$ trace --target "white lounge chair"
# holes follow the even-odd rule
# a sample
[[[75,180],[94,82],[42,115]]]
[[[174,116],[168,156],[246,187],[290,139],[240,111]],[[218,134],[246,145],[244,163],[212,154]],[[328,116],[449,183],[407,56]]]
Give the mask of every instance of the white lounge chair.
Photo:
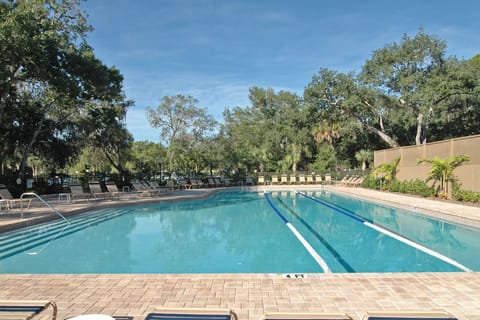
[[[103,191],[99,182],[89,182],[89,186],[90,192],[93,196],[94,198],[98,199],[102,199],[111,198],[111,194],[109,193],[103,192]]]
[[[278,176],[276,175],[272,175],[271,180],[272,185],[277,184],[279,183]]]
[[[83,199],[89,200],[91,197],[92,196],[91,193],[87,192],[85,192],[82,185],[78,184],[72,184],[69,186],[70,190],[70,197],[72,201],[76,200]]]
[[[55,320],[57,316],[57,305],[52,301],[20,300],[7,300],[5,301],[0,301],[0,319],[10,319],[8,320],[17,319],[45,319],[50,306],[52,311],[52,315],[47,318]]]
[[[299,176],[298,183],[301,184],[305,184],[306,182],[305,178],[305,174],[300,174]]]
[[[264,176],[258,176],[258,185],[263,185],[265,184],[265,180]]]
[[[233,310],[224,308],[212,309],[214,308],[156,308],[154,312],[147,315],[146,320],[177,320],[181,319],[186,320],[237,320],[238,318],[236,314]]]
[[[325,313],[317,312],[319,313],[313,312],[293,312],[289,313],[274,312],[268,313],[262,316],[261,320],[320,320],[353,320],[348,314],[342,313]]]
[[[367,312],[363,315],[362,320],[457,320],[456,317],[449,313],[442,311],[374,311],[370,312]]]
[[[306,180],[307,184],[313,184],[314,182],[313,176],[309,174],[308,176],[307,174]]]
[[[291,174],[289,177],[289,183],[292,184],[296,184],[297,182],[296,176],[295,174]]]
[[[24,199],[13,198],[12,194],[10,192],[5,185],[1,184],[0,185],[0,197],[7,210],[12,209],[16,206],[20,208],[21,207],[29,208],[31,204],[32,198]],[[26,204],[26,206],[23,205]]]

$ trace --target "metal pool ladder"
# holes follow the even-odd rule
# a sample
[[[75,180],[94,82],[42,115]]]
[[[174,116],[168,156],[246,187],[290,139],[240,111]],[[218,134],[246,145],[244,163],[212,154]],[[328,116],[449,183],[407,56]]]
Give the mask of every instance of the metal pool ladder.
[[[22,200],[24,196],[33,196],[37,198],[38,200],[44,204],[49,208],[55,213],[68,223],[70,223],[70,221],[64,217],[61,213],[52,206],[45,200],[40,196],[37,194],[33,192],[25,192],[27,193],[23,193],[20,197],[20,201],[21,199]],[[23,220],[23,214],[24,210],[23,206],[23,202],[21,201],[21,217]]]

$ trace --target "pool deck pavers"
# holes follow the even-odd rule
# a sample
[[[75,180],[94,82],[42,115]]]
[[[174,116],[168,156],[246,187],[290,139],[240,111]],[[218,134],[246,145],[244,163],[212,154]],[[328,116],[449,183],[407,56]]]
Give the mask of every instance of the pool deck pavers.
[[[121,316],[130,316],[135,320],[143,318],[156,307],[228,307],[237,312],[240,320],[258,320],[265,312],[344,312],[359,320],[364,312],[376,310],[442,310],[452,313],[459,319],[480,320],[480,272],[459,273],[374,273],[352,274],[306,274],[304,278],[285,278],[280,274],[119,274],[46,275],[18,274],[0,274],[0,300],[35,299],[51,299],[57,302],[59,309],[59,319],[80,314],[100,313]],[[480,222],[480,208],[448,202],[406,196],[356,188],[331,187],[340,192],[410,208],[430,214],[440,213],[445,218],[475,224]],[[100,206],[111,206],[117,203],[58,204],[58,209],[67,215],[83,210]],[[161,199],[172,201],[183,197],[204,196],[211,191],[190,191],[186,190],[163,195]],[[13,210],[5,219],[3,210],[0,214],[0,227],[18,220]],[[28,219],[47,214],[43,210],[29,209]],[[121,200],[122,205],[130,200]]]

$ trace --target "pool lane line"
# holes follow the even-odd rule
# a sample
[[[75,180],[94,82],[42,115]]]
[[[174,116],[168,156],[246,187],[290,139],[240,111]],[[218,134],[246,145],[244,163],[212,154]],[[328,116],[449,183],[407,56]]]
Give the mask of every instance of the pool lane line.
[[[330,208],[333,210],[343,214],[377,231],[397,240],[434,257],[456,267],[461,270],[468,272],[473,272],[473,270],[454,260],[440,253],[422,245],[399,234],[379,226],[360,217],[353,213],[347,211],[329,203],[321,200],[317,198],[309,196],[303,192],[292,190],[292,191],[320,204]]]
[[[271,207],[274,211],[281,219],[302,244],[312,257],[319,265],[325,273],[331,273],[331,271],[326,263],[322,258],[298,231],[273,204],[268,196],[268,192],[264,191],[264,195],[267,201]]]
[[[347,272],[352,273],[356,272],[342,256],[333,248],[328,241],[324,238],[304,219],[291,208],[281,199],[277,197],[273,196],[278,202],[284,206],[286,210],[287,210],[299,220],[322,244],[334,257],[337,261]]]

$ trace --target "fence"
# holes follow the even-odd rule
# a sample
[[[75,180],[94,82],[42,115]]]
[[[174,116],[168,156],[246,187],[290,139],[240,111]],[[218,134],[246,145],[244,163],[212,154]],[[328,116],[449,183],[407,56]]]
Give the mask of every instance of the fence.
[[[400,156],[400,160],[396,177],[401,181],[415,179],[425,180],[430,169],[430,165],[426,163],[422,164],[417,164],[418,159],[426,158],[429,159],[436,157],[444,159],[454,156],[465,154],[469,156],[470,160],[454,170],[454,176],[462,185],[462,189],[480,192],[480,135],[475,135],[466,137],[458,138],[415,146],[401,147],[376,151],[374,153],[374,167],[382,164],[391,162]]]

